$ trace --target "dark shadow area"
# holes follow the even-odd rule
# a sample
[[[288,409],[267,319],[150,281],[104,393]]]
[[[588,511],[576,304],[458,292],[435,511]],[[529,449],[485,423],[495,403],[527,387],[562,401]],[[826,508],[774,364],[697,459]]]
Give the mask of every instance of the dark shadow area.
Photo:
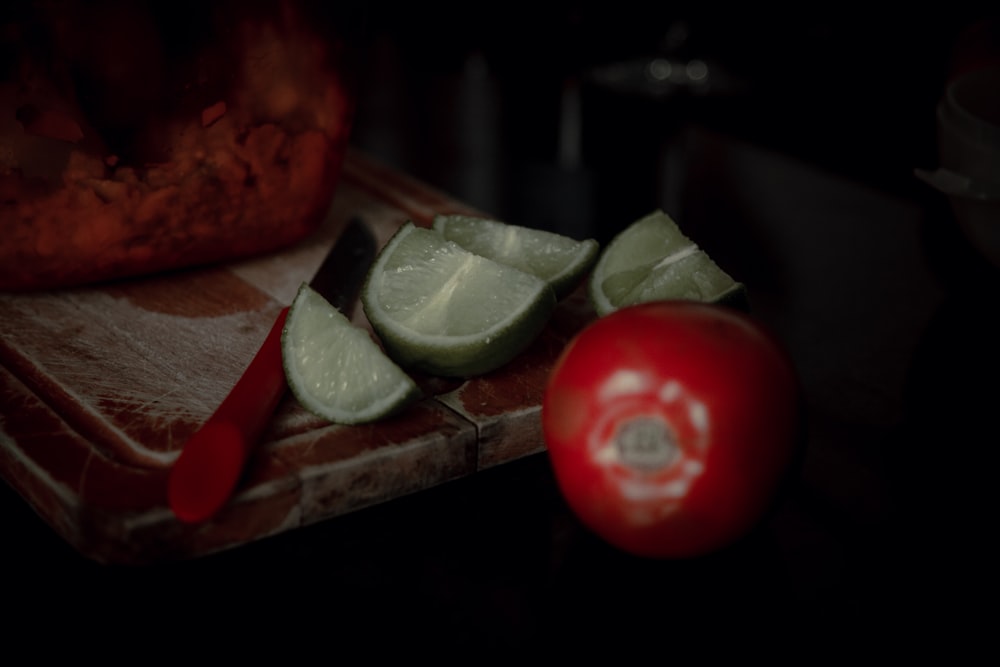
[[[504,9],[385,10],[373,22],[372,54],[355,137],[357,144],[496,215],[538,226],[592,233],[602,239],[661,202],[672,179],[682,178],[680,164],[667,174],[663,154],[682,149],[679,138],[684,127],[694,123],[796,157],[860,182],[901,194],[914,192],[913,166],[934,164],[934,108],[964,30],[983,17],[960,4],[907,14],[859,14],[830,7],[761,12],[714,2],[686,12],[667,5],[617,5],[614,11],[558,3],[525,14]]]

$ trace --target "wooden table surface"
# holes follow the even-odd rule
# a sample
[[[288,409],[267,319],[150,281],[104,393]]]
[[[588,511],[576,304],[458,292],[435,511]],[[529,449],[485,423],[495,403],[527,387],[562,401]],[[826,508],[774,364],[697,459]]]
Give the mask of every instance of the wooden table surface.
[[[546,373],[567,339],[593,314],[581,291],[563,303],[538,341],[514,362],[496,372],[463,382],[420,378],[428,397],[396,417],[360,426],[335,426],[305,411],[289,393],[284,398],[231,503],[211,521],[191,526],[177,521],[165,503],[165,478],[185,441],[213,412],[252,358],[282,306],[290,303],[300,282],[310,278],[349,217],[360,215],[375,232],[379,248],[406,219],[428,225],[434,214],[474,210],[355,151],[349,157],[329,215],[320,231],[290,249],[253,260],[85,288],[0,296],[0,420],[0,473],[55,530],[84,555],[101,562],[135,564],[195,557],[293,529],[432,487],[542,450],[539,411]],[[356,326],[369,327],[359,303],[352,313]]]

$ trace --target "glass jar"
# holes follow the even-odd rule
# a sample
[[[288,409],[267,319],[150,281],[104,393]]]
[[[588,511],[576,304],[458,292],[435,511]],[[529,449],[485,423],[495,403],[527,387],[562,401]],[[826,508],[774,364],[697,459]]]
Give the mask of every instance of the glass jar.
[[[42,0],[3,4],[0,21],[0,291],[60,288],[242,258],[286,247],[314,231],[328,211],[345,154],[354,111],[356,38],[362,27],[362,11],[348,3],[319,3],[291,0],[196,2],[192,0]]]

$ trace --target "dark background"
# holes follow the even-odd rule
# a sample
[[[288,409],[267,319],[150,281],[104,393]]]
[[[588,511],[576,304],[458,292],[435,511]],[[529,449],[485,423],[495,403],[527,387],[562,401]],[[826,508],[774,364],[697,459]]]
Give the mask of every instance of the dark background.
[[[657,201],[655,155],[688,123],[699,123],[801,158],[895,193],[913,190],[912,166],[934,162],[934,108],[955,57],[995,36],[965,33],[985,17],[961,4],[934,4],[922,10],[873,12],[828,2],[773,10],[726,3],[699,3],[693,11],[668,3],[615,3],[614,9],[555,3],[539,6],[427,10],[425,5],[374,12],[371,54],[355,141],[429,181],[497,214],[538,225],[561,226],[568,219],[583,218],[604,237]],[[710,66],[710,87],[682,86],[669,90],[641,85],[641,62],[659,56],[681,63],[700,58]],[[568,161],[560,155],[560,133],[567,123],[560,107],[573,83],[580,93],[574,140],[577,157]],[[600,69],[621,62],[636,66],[616,84],[597,77]],[[539,174],[554,181],[545,192],[560,205],[535,202]],[[568,211],[582,196],[602,205]],[[482,183],[467,172],[482,173]]]
[[[615,3],[600,11],[562,3],[526,6],[371,6],[354,146],[502,220],[605,240],[653,207],[663,207],[726,268],[747,282],[757,314],[787,342],[804,381],[809,418],[804,463],[781,507],[753,534],[724,552],[689,562],[649,562],[614,551],[579,526],[558,495],[544,454],[407,498],[194,562],[139,569],[105,567],[80,559],[4,485],[0,507],[8,535],[2,546],[9,598],[23,621],[91,631],[87,646],[113,651],[122,636],[151,643],[223,636],[245,647],[271,642],[318,645],[328,659],[358,650],[373,657],[389,652],[480,657],[493,651],[583,653],[606,646],[654,652],[665,662],[697,637],[703,650],[738,647],[780,653],[807,642],[813,656],[864,646],[899,658],[941,646],[967,647],[986,637],[980,605],[994,605],[988,452],[995,447],[996,273],[956,233],[947,205],[913,178],[914,166],[935,166],[934,107],[958,55],[969,52],[983,40],[962,31],[986,17],[954,3],[906,13],[862,11],[831,3],[769,13],[700,2],[696,11]],[[708,64],[711,86],[662,89],[642,83],[642,64],[656,56]],[[616,80],[602,77],[607,65],[638,64]],[[238,621],[236,634],[219,633],[219,618]]]

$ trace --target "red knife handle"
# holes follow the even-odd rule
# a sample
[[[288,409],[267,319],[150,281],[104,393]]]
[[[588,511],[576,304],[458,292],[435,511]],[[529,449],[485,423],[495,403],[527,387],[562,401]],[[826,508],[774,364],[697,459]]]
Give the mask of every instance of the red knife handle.
[[[281,353],[281,334],[288,311],[286,306],[279,314],[261,347],[238,381],[214,413],[185,445],[170,472],[167,484],[168,504],[176,516],[184,522],[195,523],[209,519],[226,503],[237,485],[252,447],[256,444],[287,388]]]

